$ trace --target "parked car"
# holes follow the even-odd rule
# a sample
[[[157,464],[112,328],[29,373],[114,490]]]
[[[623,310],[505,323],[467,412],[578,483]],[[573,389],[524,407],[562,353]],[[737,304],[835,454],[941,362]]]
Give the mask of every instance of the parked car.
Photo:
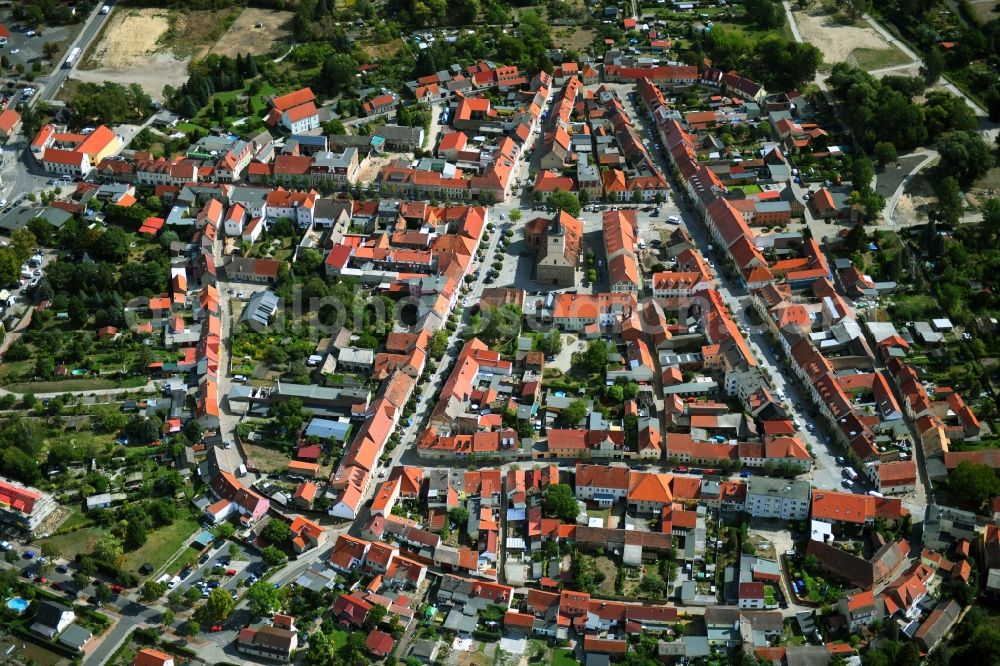
[[[233,576],[237,573],[235,569],[230,568],[224,573],[228,576]]]
[[[223,629],[222,625],[216,624],[211,626],[211,632],[219,632],[223,630]]]
[[[23,553],[23,558],[26,559],[34,559],[35,557],[35,552],[31,550],[28,550]]]

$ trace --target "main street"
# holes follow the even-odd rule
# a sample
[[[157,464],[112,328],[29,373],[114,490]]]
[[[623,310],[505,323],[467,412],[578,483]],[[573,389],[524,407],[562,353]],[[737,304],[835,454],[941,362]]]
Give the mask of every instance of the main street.
[[[70,68],[63,66],[65,58],[61,59],[56,68],[48,77],[39,79],[43,86],[42,91],[30,102],[33,104],[40,100],[47,102],[52,101],[78,64],[92,41],[98,34],[105,21],[110,15],[100,14],[102,3],[98,2],[91,13],[86,19],[83,27],[77,37],[67,48],[67,55],[75,48],[80,48],[80,54]]]
[[[783,351],[771,342],[763,331],[747,313],[750,304],[747,292],[726,270],[720,270],[727,262],[717,250],[713,252],[707,249],[714,244],[701,218],[686,202],[686,196],[671,177],[674,205],[670,207],[671,213],[678,215],[694,241],[715,269],[719,293],[741,327],[747,332],[745,336],[755,359],[770,377],[776,393],[785,395],[783,404],[791,418],[800,424],[800,436],[814,455],[814,466],[809,478],[814,487],[826,489],[841,489],[843,465],[837,462],[837,457],[846,455],[828,432],[826,422],[807,407],[811,401],[801,390],[799,383],[789,370]],[[630,87],[622,84],[605,84],[616,91],[640,134],[645,135],[650,124],[649,114],[635,102],[639,99],[629,97]],[[658,134],[652,132],[655,144],[650,151],[665,174],[671,174],[671,169],[662,151]],[[926,487],[920,486],[915,498],[906,498],[906,504],[921,516],[926,500]],[[858,482],[852,490],[856,493],[865,493],[869,487]]]

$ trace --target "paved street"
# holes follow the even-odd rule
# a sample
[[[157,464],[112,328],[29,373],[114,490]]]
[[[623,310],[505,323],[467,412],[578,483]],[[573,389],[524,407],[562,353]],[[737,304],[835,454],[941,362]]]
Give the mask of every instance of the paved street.
[[[67,54],[74,48],[81,48],[81,57],[90,43],[97,35],[102,25],[109,15],[99,13],[103,3],[96,3],[77,38],[67,47]],[[79,57],[73,67],[62,67],[62,60],[52,74],[39,80],[44,87],[40,95],[36,96],[35,100],[52,101],[79,61]],[[114,4],[112,1],[106,4]]]

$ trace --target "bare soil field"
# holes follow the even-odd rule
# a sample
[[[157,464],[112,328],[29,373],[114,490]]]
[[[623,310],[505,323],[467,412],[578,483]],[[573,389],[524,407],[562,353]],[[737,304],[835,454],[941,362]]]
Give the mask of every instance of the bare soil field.
[[[390,153],[384,155],[368,158],[358,171],[357,182],[362,185],[368,184],[374,181],[381,169],[395,159],[402,155]]]
[[[800,32],[804,41],[814,45],[822,52],[825,62],[830,64],[847,61],[855,50],[884,50],[890,52],[896,48],[886,42],[884,38],[871,28],[846,25],[835,16],[821,7],[816,7],[803,11],[795,11],[794,16]]]
[[[171,26],[169,12],[161,9],[130,9],[115,12],[109,25],[104,28],[101,40],[88,56],[84,65],[109,68],[122,68],[144,63],[156,52],[158,43]]]
[[[165,84],[176,85],[187,78],[187,59],[179,59],[173,53],[163,50],[162,43],[175,26],[172,15],[169,11],[160,9],[129,9],[114,12],[109,23],[102,32],[100,40],[70,77],[75,80],[94,83],[115,82],[123,84],[138,83],[145,92],[156,99],[162,99],[162,91]]]
[[[922,173],[915,176],[909,183],[902,196],[899,197],[895,211],[896,222],[904,224],[927,220],[927,214],[938,201],[930,181]]]
[[[268,53],[274,42],[287,42],[291,32],[291,24],[294,13],[289,11],[275,11],[258,8],[246,8],[214,45],[208,48],[206,53],[210,53],[235,57],[238,53],[258,55]]]
[[[86,70],[75,70],[70,78],[86,82],[101,83],[108,81],[116,82],[126,86],[131,83],[138,83],[148,95],[159,101],[163,100],[162,92],[165,85],[177,86],[187,79],[187,60],[178,60],[172,53],[157,53],[139,64],[123,67],[104,67]]]

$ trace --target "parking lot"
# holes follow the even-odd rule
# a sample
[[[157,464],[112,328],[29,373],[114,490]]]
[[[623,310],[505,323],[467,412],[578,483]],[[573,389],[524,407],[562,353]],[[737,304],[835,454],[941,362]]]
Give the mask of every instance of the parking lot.
[[[213,587],[220,587],[232,593],[235,600],[237,586],[249,576],[257,576],[266,569],[260,558],[247,553],[241,549],[240,553],[236,559],[230,557],[228,541],[218,546],[210,546],[194,565],[183,575],[184,571],[179,574],[180,580],[173,588],[183,594],[193,587],[201,589],[203,598],[207,597]]]
[[[25,71],[31,71],[35,63],[43,64],[44,55],[44,44],[49,43],[59,43],[60,49],[54,55],[50,65],[44,66],[40,73],[45,74],[49,72],[57,61],[62,58],[65,45],[75,36],[82,24],[63,26],[46,26],[34,32],[13,20],[11,10],[2,10],[0,14],[0,23],[6,26],[8,33],[6,45],[0,47],[0,53],[8,59],[12,70],[19,64],[23,66]]]

